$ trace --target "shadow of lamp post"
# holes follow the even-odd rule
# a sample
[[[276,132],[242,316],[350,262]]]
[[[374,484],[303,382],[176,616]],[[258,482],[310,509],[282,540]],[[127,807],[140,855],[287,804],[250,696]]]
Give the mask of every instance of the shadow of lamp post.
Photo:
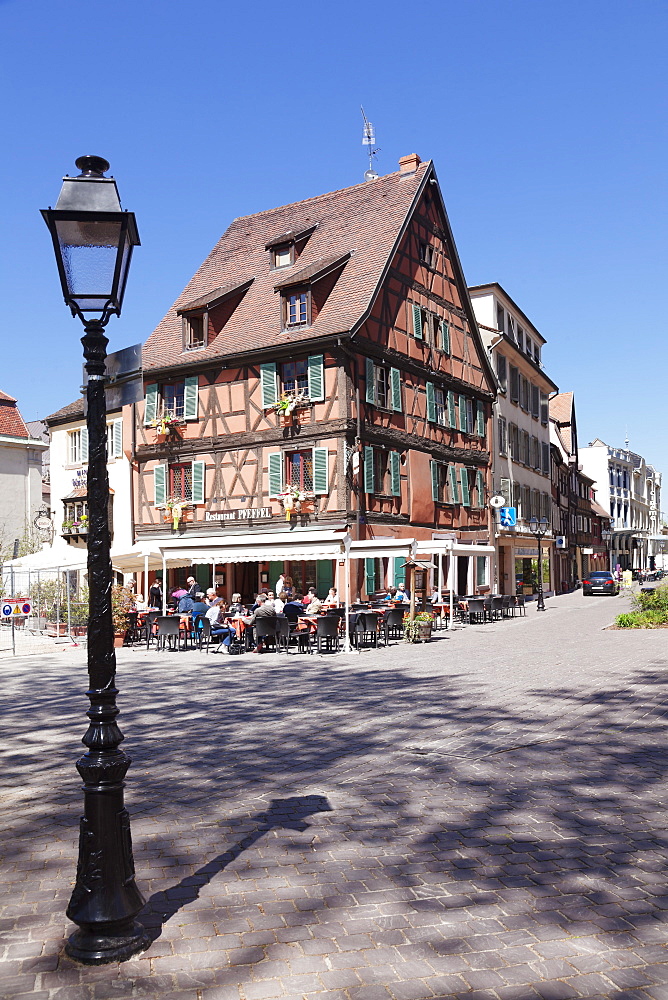
[[[129,817],[123,802],[124,778],[131,761],[119,746],[124,737],[116,722],[117,714],[111,596],[112,576],[108,514],[109,493],[106,450],[106,421],[105,376],[107,339],[103,331],[111,315],[120,315],[133,247],[140,244],[134,214],[122,210],[114,178],[104,176],[109,162],[97,156],[83,156],[75,161],[81,173],[75,177],[66,176],[55,209],[41,210],[51,234],[65,302],[84,325],[83,345],[87,376],[87,424],[89,440],[88,487],[88,564],[89,598],[88,656],[89,687],[89,727],[82,740],[87,749],[76,765],[84,783],[84,815],[81,822],[76,882],[66,914],[79,927],[67,941],[66,952],[84,965],[126,960],[146,947],[148,940],[144,927],[134,919],[145,902],[135,883]]]

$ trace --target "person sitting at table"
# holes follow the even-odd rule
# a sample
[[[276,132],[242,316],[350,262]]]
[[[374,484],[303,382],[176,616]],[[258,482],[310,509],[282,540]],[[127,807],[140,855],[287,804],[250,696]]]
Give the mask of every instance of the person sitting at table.
[[[285,591],[281,591],[278,595],[278,597],[274,598],[274,607],[277,614],[283,614],[285,605],[289,598]]]
[[[218,653],[229,654],[229,648],[232,640],[236,635],[235,629],[230,625],[221,620],[224,608],[224,604],[218,604],[209,608],[206,613],[206,617],[211,623],[211,628],[210,633],[213,638],[219,640],[218,647],[212,651]]]
[[[304,609],[303,598],[301,594],[296,594],[285,602],[283,613],[289,620],[292,624],[296,624],[300,615],[303,615]]]
[[[232,600],[229,607],[229,614],[234,615],[245,614],[246,610],[245,606],[241,602],[241,593],[234,593],[232,596]]]
[[[133,602],[134,610],[143,612],[147,610],[147,605],[143,598],[143,594],[137,594]]]
[[[331,587],[328,592],[327,596],[323,602],[324,605],[334,606],[338,606],[339,601],[338,600],[337,590],[335,587]]]
[[[306,606],[304,614],[317,614],[322,610],[323,602],[316,596],[318,595],[313,594],[310,603]]]
[[[191,610],[191,615],[202,614],[206,614],[210,607],[204,600],[205,596],[203,593],[199,592],[193,602],[193,606]]]
[[[195,600],[197,594],[201,589],[199,584],[194,577],[191,576],[187,578],[186,584],[187,590],[190,597]]]
[[[207,588],[205,600],[207,603],[208,607],[212,607],[216,605],[221,603],[222,598],[217,595],[215,588]]]
[[[432,592],[428,600],[432,603],[440,603],[441,596],[437,588],[434,587]]]
[[[397,588],[393,587],[390,587],[387,593],[383,599],[385,601],[392,602],[397,600]]]
[[[272,602],[267,602],[265,595],[258,595],[258,607],[246,622],[248,626],[252,627],[258,619],[276,619],[276,611]],[[257,653],[263,652],[263,640],[258,638],[257,645],[253,651]]]
[[[395,600],[397,600],[403,603],[410,603],[410,592],[406,588],[405,583],[399,583],[397,589]]]
[[[275,604],[275,597],[274,592],[269,590],[270,591],[266,591],[266,601]],[[264,590],[263,593],[265,593]]]

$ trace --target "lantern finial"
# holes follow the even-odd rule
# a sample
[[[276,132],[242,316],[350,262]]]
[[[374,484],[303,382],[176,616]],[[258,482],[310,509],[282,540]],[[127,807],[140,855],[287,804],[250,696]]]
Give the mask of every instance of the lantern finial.
[[[92,155],[85,155],[75,159],[75,165],[80,169],[82,177],[103,177],[105,171],[109,170],[110,166],[109,162],[104,158]]]

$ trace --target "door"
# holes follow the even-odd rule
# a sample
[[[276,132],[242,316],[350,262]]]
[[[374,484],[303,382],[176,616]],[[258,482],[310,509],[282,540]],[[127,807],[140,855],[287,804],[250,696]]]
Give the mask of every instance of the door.
[[[466,595],[468,591],[469,563],[469,556],[457,556],[457,595]]]

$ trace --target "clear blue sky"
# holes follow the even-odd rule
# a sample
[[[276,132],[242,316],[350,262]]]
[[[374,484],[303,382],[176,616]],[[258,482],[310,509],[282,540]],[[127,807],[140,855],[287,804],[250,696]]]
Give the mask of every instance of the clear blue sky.
[[[545,367],[561,389],[575,391],[581,444],[596,436],[619,446],[628,430],[631,446],[668,474],[668,446],[664,429],[666,406],[665,300],[667,211],[666,56],[668,5],[662,0],[450,0],[373,3],[226,3],[219,0],[129,0],[63,5],[50,0],[0,0],[3,154],[0,161],[2,212],[2,390],[16,396],[26,420],[45,415],[76,398],[81,377],[80,329],[62,304],[48,234],[37,210],[55,202],[63,173],[74,173],[74,157],[90,151],[110,159],[125,207],[136,211],[143,246],[136,252],[123,314],[108,326],[112,350],[145,339],[233,217],[358,183],[365,168],[359,104],[376,126],[380,173],[396,170],[399,156],[411,152],[434,159],[469,284],[499,280],[547,339]]]

